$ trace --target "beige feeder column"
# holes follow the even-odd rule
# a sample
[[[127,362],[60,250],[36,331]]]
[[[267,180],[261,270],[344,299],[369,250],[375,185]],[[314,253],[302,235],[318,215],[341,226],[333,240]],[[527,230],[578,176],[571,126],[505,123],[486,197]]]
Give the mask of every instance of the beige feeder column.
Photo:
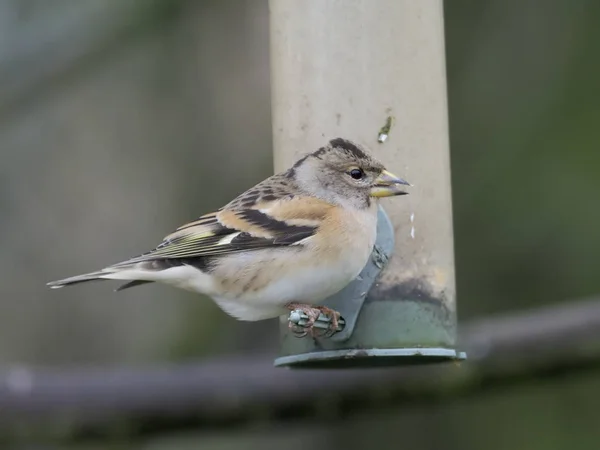
[[[341,137],[357,141],[369,147],[388,169],[413,184],[407,196],[384,199],[381,203],[393,225],[395,245],[390,261],[368,294],[351,335],[342,340],[328,339],[296,338],[287,330],[287,317],[282,318],[282,351],[276,365],[303,366],[376,365],[382,363],[406,363],[417,358],[451,359],[465,356],[455,351],[456,309],[444,39],[443,9],[441,0],[270,0],[272,103],[275,169],[283,170],[304,154],[317,149],[333,138]],[[387,138],[378,135],[389,119],[392,125]]]

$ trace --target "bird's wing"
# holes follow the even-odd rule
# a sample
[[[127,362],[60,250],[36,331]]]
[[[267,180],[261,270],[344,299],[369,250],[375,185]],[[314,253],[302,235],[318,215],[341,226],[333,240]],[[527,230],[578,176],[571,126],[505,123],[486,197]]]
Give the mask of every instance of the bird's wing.
[[[153,250],[118,264],[116,266],[160,259],[190,258],[222,255],[262,248],[296,245],[301,241],[314,235],[331,205],[311,197],[289,197],[270,201],[260,200],[250,207],[225,208],[213,213],[207,214],[194,221],[180,227],[170,234]]]

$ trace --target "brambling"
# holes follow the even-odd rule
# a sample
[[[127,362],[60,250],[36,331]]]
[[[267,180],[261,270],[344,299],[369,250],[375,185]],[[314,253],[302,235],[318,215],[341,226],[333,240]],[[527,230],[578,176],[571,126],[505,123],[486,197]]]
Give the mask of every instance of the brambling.
[[[286,171],[272,176],[246,191],[218,210],[180,227],[166,237],[154,250],[94,272],[47,283],[54,288],[95,280],[127,280],[117,291],[147,283],[160,282],[211,297],[223,311],[239,320],[254,321],[280,316],[287,310],[301,310],[309,317],[308,330],[322,313],[330,318],[330,328],[337,330],[339,313],[318,303],[339,291],[357,277],[368,261],[376,240],[377,206],[379,198],[406,194],[400,186],[410,184],[391,173],[363,147],[348,140],[337,138],[318,150],[303,157]]]

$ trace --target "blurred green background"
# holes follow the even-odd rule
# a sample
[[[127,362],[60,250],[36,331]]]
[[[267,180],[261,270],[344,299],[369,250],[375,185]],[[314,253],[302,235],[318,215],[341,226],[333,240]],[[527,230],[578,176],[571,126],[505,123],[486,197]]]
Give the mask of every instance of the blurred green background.
[[[97,268],[147,250],[172,229],[221,204],[272,172],[268,40],[268,9],[266,0],[51,0],[0,0],[0,362],[1,366],[96,364],[136,365],[150,362],[196,360],[213,355],[272,351],[277,348],[277,322],[243,324],[226,317],[211,301],[163,286],[146,286],[115,294],[112,285],[100,283],[58,291],[47,290],[46,281]],[[449,103],[459,320],[564,301],[600,293],[600,149],[600,2],[592,0],[453,0],[445,3]],[[143,449],[232,448],[330,448],[509,449],[597,449],[600,444],[600,373],[566,377],[545,383],[530,382],[510,390],[439,405],[359,415],[348,422],[299,423],[276,429],[265,423],[256,429],[167,436],[132,445]]]

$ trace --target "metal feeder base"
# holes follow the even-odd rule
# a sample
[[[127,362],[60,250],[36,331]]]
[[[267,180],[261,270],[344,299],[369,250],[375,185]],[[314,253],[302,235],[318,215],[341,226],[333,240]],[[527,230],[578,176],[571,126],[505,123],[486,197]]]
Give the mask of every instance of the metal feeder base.
[[[461,361],[466,359],[466,353],[447,348],[399,348],[395,349],[346,349],[312,352],[275,358],[274,366],[279,367],[304,368],[341,368],[364,367],[390,367],[394,366],[419,365],[452,361]]]

